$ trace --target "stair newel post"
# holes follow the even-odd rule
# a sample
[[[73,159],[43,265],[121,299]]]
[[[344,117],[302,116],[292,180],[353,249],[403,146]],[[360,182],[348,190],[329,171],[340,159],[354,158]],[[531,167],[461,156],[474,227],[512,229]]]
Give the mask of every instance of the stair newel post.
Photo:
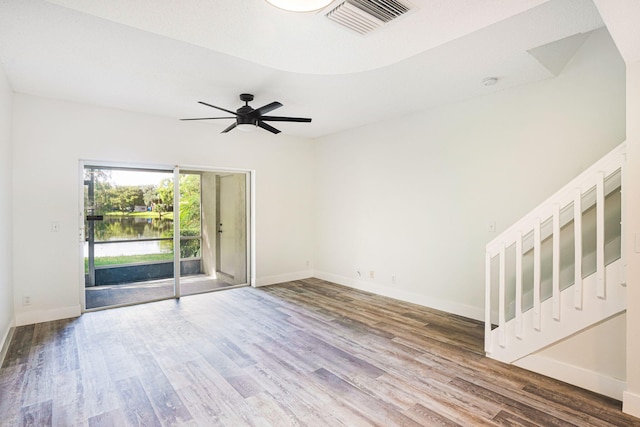
[[[506,295],[506,248],[504,243],[501,244],[499,256],[499,345],[504,348],[506,345],[506,317],[505,313]]]
[[[552,240],[553,244],[552,253],[552,311],[554,320],[559,321],[560,319],[560,260],[560,204],[555,204],[553,208],[553,235]]]
[[[605,284],[605,261],[604,257],[605,239],[605,232],[604,205],[605,201],[604,190],[604,180],[605,176],[603,172],[599,172],[597,175],[596,190],[596,254],[597,276],[596,293],[598,298],[604,299],[606,297]]]
[[[582,250],[582,192],[580,188],[577,188],[574,197],[574,244],[575,246],[574,253],[574,307],[579,310],[582,310],[583,298],[582,262],[583,257]]]
[[[534,278],[533,301],[533,328],[539,332],[541,329],[541,222],[539,218],[536,218],[534,226],[534,261],[533,274]]]
[[[491,320],[491,255],[488,250],[485,255],[485,352],[489,354],[492,352]]]
[[[522,339],[523,336],[522,313],[522,241],[523,235],[521,231],[518,231],[516,235],[515,252],[515,287],[516,285],[515,294],[515,317],[516,321],[515,328],[515,334],[517,339]]]

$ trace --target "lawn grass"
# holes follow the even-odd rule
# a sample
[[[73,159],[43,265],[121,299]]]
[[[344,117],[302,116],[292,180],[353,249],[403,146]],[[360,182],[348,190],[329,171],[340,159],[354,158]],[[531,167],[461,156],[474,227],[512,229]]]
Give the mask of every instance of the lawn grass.
[[[118,265],[147,262],[166,261],[173,261],[173,252],[161,253],[137,255],[101,257],[96,257],[94,260],[96,267],[105,266]],[[88,258],[84,258],[85,270],[86,274],[88,271]]]

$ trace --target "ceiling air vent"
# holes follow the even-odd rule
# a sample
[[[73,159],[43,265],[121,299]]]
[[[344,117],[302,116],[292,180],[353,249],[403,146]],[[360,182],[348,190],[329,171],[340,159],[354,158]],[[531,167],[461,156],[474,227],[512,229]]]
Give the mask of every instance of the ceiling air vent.
[[[379,28],[410,10],[408,6],[396,0],[346,0],[326,14],[327,18],[351,30],[363,35],[367,34]]]

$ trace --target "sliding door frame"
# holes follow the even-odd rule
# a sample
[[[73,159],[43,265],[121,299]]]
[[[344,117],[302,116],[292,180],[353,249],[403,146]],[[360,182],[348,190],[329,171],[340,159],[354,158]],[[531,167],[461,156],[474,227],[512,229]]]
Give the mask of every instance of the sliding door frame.
[[[173,242],[173,247],[174,255],[173,259],[174,271],[174,298],[181,298],[181,292],[180,282],[181,272],[181,252],[180,248],[181,242],[180,219],[180,190],[179,186],[180,176],[180,169],[178,165],[173,168],[173,189],[174,193],[173,224],[174,227],[173,232],[174,237]]]
[[[84,252],[85,234],[84,175],[85,167],[90,166],[119,169],[126,169],[144,171],[161,171],[173,174],[174,186],[174,205],[179,207],[173,211],[174,221],[174,239],[173,243],[174,257],[174,297],[147,301],[151,302],[169,299],[179,299],[182,293],[180,286],[180,225],[179,210],[180,202],[179,179],[181,171],[189,172],[218,173],[229,173],[244,174],[246,187],[245,196],[246,234],[246,255],[247,259],[246,268],[247,283],[231,287],[256,286],[255,239],[255,170],[211,167],[198,165],[179,165],[115,162],[80,159],[78,163],[78,258],[79,262],[78,277],[79,298],[82,312],[94,311],[124,306],[140,304],[140,302],[115,306],[108,306],[103,308],[87,309],[86,305],[84,260]]]

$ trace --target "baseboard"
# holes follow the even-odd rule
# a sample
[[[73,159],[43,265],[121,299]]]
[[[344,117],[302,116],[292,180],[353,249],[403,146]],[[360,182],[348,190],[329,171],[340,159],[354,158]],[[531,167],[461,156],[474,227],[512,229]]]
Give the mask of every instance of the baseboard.
[[[2,336],[2,340],[0,342],[0,366],[2,366],[5,357],[8,351],[12,336],[15,329],[15,325],[13,321],[12,321],[5,332]]]
[[[424,295],[392,288],[388,286],[384,286],[368,281],[355,279],[326,272],[315,271],[313,276],[320,279],[387,297],[427,307],[446,312],[481,321],[484,321],[484,309],[470,306],[449,301],[442,300]]]
[[[303,271],[295,272],[263,277],[260,277],[255,280],[255,287],[258,287],[271,285],[290,281],[299,280],[311,277],[313,277],[313,270],[305,270]]]
[[[622,401],[624,391],[626,388],[626,382],[618,379],[601,374],[596,372],[538,355],[529,355],[513,363],[515,365],[531,371],[539,373],[599,394],[604,395]]]
[[[640,418],[640,394],[633,393],[626,391],[623,394],[623,412],[636,417]]]
[[[50,321],[71,318],[81,316],[81,308],[80,304],[75,306],[65,307],[47,310],[31,311],[27,311],[15,314],[16,320],[16,326],[21,326]]]

